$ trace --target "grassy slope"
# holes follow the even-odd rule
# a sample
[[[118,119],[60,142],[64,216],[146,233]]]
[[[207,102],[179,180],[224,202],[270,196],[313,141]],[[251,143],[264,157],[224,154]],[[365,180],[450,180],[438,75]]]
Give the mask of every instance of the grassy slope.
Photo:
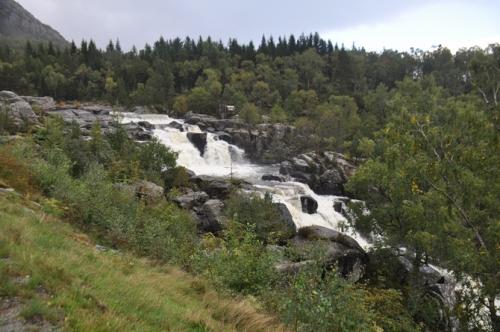
[[[131,254],[97,250],[95,244],[85,235],[75,230],[72,226],[45,212],[47,208],[15,195],[0,193],[0,302],[18,297],[24,306],[20,316],[27,318],[37,317],[67,330],[94,331],[153,331],[158,330],[185,331],[282,330],[272,318],[258,313],[252,304],[246,302],[227,299],[210,290],[205,283],[175,268],[155,265],[150,261],[136,257]],[[0,331],[1,329],[2,313],[0,309]]]

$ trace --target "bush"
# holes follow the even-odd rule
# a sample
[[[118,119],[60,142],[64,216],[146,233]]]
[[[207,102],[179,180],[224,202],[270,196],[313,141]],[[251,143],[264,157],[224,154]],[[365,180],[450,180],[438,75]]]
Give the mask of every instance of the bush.
[[[13,132],[14,126],[14,124],[8,113],[8,108],[0,105],[0,135],[8,134]]]
[[[252,294],[256,295],[264,292],[270,289],[276,280],[276,276],[274,268],[275,258],[267,251],[262,242],[258,240],[253,227],[232,222],[224,235],[224,240],[221,247],[211,251],[205,250],[204,254],[198,257],[198,266],[217,287],[244,294]]]
[[[180,167],[175,167],[168,170],[164,173],[164,182],[165,190],[171,190],[177,188],[188,187],[190,182],[189,179],[189,174],[186,168],[179,166]]]
[[[196,225],[190,216],[184,211],[169,203],[162,203],[155,207],[151,208],[140,208],[138,221],[135,223],[134,232],[135,245],[142,253],[162,260],[176,263],[184,267],[189,267],[193,256],[196,253],[198,245],[197,230]]]
[[[265,243],[270,243],[278,241],[282,241],[291,238],[295,233],[295,228],[284,220],[277,206],[273,203],[270,195],[266,194],[264,199],[257,195],[232,194],[226,203],[225,213],[227,217],[245,225],[254,225],[257,238]]]
[[[177,154],[173,152],[167,147],[156,139],[140,146],[137,152],[137,159],[142,170],[145,178],[158,184],[163,184],[162,176],[162,172],[170,168],[175,167],[176,164]]]
[[[12,144],[8,144],[0,147],[0,188],[3,182],[5,186],[13,187],[16,190],[23,193],[32,193],[36,191],[36,185],[32,171],[23,163],[17,158],[16,146]]]
[[[364,302],[365,292],[337,276],[335,270],[324,275],[320,266],[312,266],[308,269],[305,269],[291,279],[289,286],[281,293],[276,294],[280,301],[279,310],[285,322],[293,327],[295,331],[374,331],[378,330],[374,322],[374,315]]]

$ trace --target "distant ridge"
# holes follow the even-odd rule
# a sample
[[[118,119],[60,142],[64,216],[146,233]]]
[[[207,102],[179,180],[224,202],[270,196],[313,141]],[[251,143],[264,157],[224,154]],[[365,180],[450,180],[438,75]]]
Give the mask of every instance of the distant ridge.
[[[40,21],[28,11],[21,6],[20,4],[13,0],[0,0],[0,42],[8,44],[12,46],[18,46],[23,45],[25,41],[42,42],[46,43],[51,42],[56,46],[64,46],[68,44],[68,41],[58,32],[50,26],[45,24]]]

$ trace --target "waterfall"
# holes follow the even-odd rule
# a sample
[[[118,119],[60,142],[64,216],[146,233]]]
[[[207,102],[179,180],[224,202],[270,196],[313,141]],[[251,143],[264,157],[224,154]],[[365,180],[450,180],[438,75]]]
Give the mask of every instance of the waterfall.
[[[175,119],[165,115],[158,115],[127,113],[122,113],[121,123],[146,121],[156,126],[154,134],[160,141],[178,154],[177,163],[199,175],[205,175],[223,177],[233,176],[247,181],[253,184],[254,192],[263,195],[267,192],[271,193],[274,201],[285,204],[290,212],[297,228],[313,225],[317,225],[333,229],[347,234],[354,238],[364,248],[370,247],[369,243],[352,229],[345,227],[346,221],[342,215],[334,210],[333,205],[336,196],[318,195],[306,184],[291,181],[287,182],[261,181],[261,175],[266,174],[277,174],[279,170],[278,165],[257,165],[245,159],[245,151],[236,146],[219,139],[217,135],[212,133],[207,133],[207,144],[205,153],[201,156],[200,151],[187,139],[187,133],[192,132],[201,133],[199,126],[186,124],[182,119]],[[304,213],[301,206],[300,197],[306,195],[310,196],[318,202],[317,213],[312,214]],[[182,125],[183,131],[170,126],[174,121]]]

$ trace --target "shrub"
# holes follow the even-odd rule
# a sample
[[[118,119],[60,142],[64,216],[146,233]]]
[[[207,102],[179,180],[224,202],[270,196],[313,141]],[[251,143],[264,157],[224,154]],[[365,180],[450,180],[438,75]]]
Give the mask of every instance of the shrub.
[[[8,134],[13,132],[14,126],[14,124],[8,113],[8,108],[4,106],[0,105],[0,135]]]
[[[162,176],[161,175],[163,171],[169,168],[175,167],[176,163],[177,154],[173,152],[167,147],[156,139],[140,146],[138,150],[137,159],[139,162],[140,166],[144,173],[145,178],[158,184],[163,184]]]
[[[222,289],[228,289],[235,292],[246,294],[259,294],[271,288],[275,280],[276,275],[274,269],[275,258],[267,251],[262,242],[258,240],[253,227],[232,222],[225,232],[224,237],[224,241],[221,247],[211,251],[206,250],[203,255],[199,256],[198,263],[201,268],[212,282],[218,287]]]
[[[295,234],[295,228],[284,220],[277,206],[273,203],[270,195],[266,194],[264,199],[257,195],[232,194],[226,203],[225,213],[229,218],[233,219],[242,224],[247,225],[254,225],[256,234],[258,239],[266,243],[285,240],[291,237]]]
[[[189,187],[189,174],[186,168],[179,166],[180,167],[175,167],[168,170],[164,173],[164,182],[165,190],[171,190],[175,188]]]
[[[324,274],[320,266],[310,266],[310,268],[302,271],[292,278],[288,288],[276,295],[280,301],[279,310],[285,322],[293,327],[294,331],[374,331],[378,330],[374,322],[374,315],[364,302],[364,291],[338,277],[335,271]]]
[[[196,225],[190,216],[184,211],[169,203],[164,202],[152,208],[147,208],[141,207],[137,221],[134,226],[134,238],[136,247],[140,249],[144,254],[166,261],[174,262],[184,267],[188,267],[192,257],[196,252],[198,246],[197,231]]]
[[[32,193],[36,191],[36,186],[33,174],[29,167],[17,158],[16,153],[16,146],[12,144],[8,144],[0,147],[0,187],[2,182],[22,193]]]

